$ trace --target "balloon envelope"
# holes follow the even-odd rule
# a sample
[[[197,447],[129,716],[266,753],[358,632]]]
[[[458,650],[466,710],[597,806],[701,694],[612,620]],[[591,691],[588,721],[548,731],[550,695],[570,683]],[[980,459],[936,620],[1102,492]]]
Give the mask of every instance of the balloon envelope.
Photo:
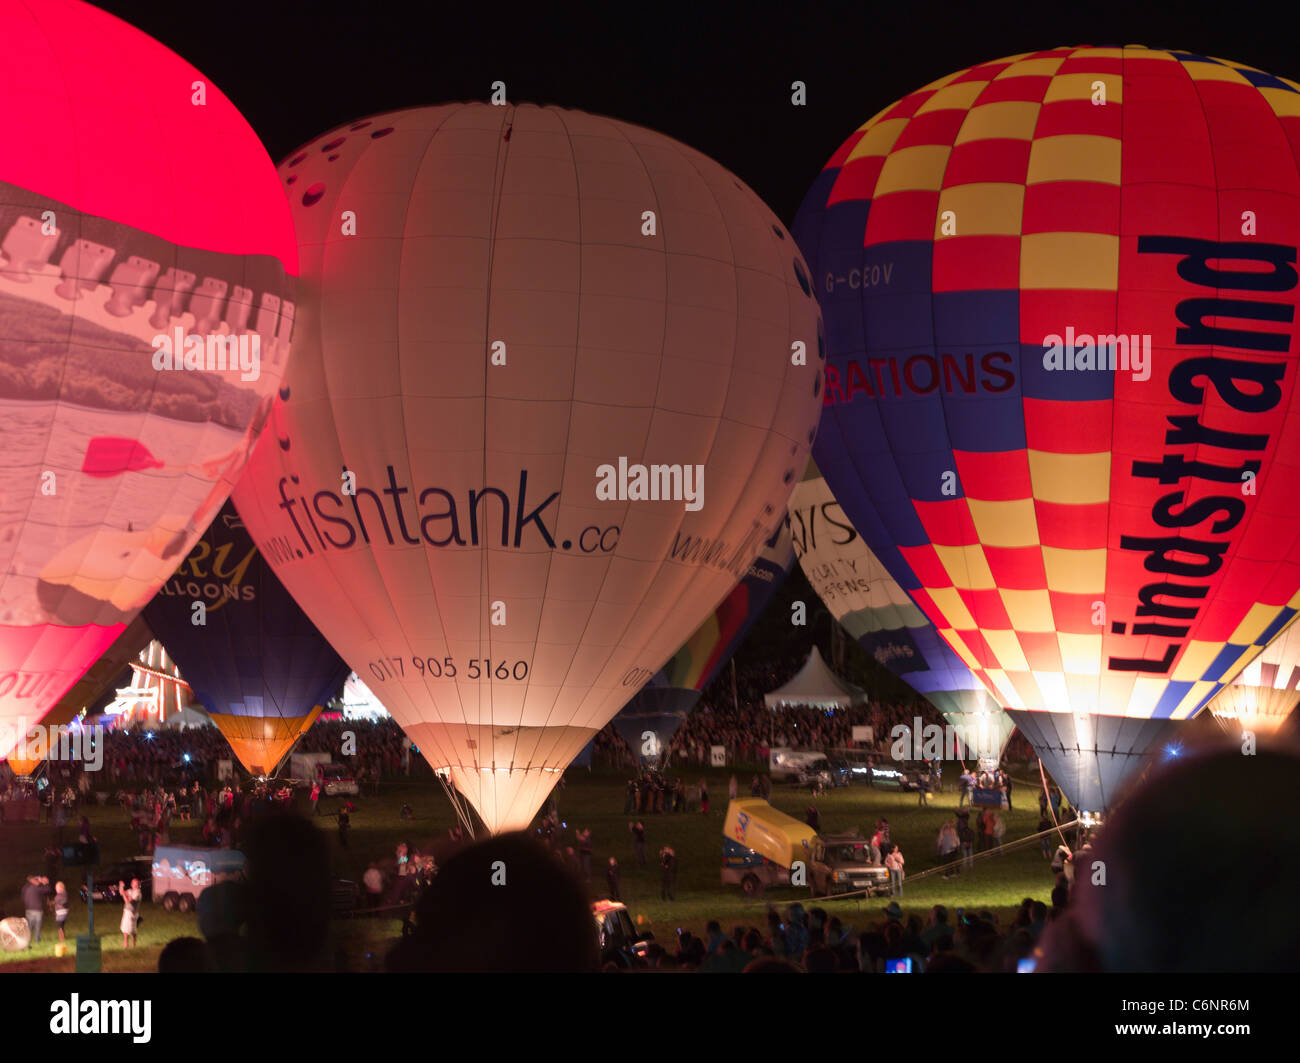
[[[39,721],[46,737],[44,745],[31,746],[25,735],[18,735],[21,740],[11,751],[6,761],[17,775],[30,775],[48,754],[48,737],[54,729],[69,724],[84,712],[88,712],[127,666],[150,642],[152,635],[144,621],[138,616],[72,687]]]
[[[705,622],[651,680],[613,718],[614,727],[638,757],[654,759],[661,755],[704,691],[734,655],[790,571],[795,558],[788,527],[784,523],[768,541],[744,577]]]
[[[846,517],[814,463],[810,463],[804,477],[790,497],[788,519],[794,551],[810,584],[834,617],[871,657],[928,699],[957,732],[970,756],[999,758],[1015,727],[1011,720],[874,555]]]
[[[145,618],[168,650],[197,699],[230,744],[235,756],[253,774],[270,774],[346,680],[350,670],[289,594],[252,542],[234,505],[228,501],[185,561],[144,611]],[[203,624],[195,624],[195,605],[203,605]]]
[[[291,593],[371,687],[435,769],[446,770],[492,831],[526,827],[565,766],[725,598],[776,527],[814,437],[821,392],[817,307],[794,242],[755,194],[709,158],[651,130],[568,110],[473,104],[414,109],[351,123],[305,146],[282,166],[297,225],[305,279],[293,368],[267,444],[258,451],[235,499],[251,531]],[[344,210],[355,213],[357,237],[342,234]]]
[[[1234,680],[1222,689],[1208,704],[1207,711],[1221,722],[1236,721],[1242,729],[1265,735],[1274,735],[1281,729],[1300,701],[1300,629],[1293,622],[1243,668]]]
[[[193,543],[231,487],[265,418],[287,354],[296,254],[291,219],[265,150],[233,105],[202,74],[157,42],[101,10],[67,0],[30,4],[0,0],[0,446],[5,456],[0,473],[0,726],[40,718],[117,638]]]
[[[1194,715],[1232,674],[1290,621],[1300,603],[1300,418],[1294,417],[1294,327],[1300,218],[1295,153],[1300,147],[1300,86],[1239,64],[1187,53],[1128,48],[1061,48],[1003,59],[945,77],[881,112],[849,137],[813,184],[794,227],[824,309],[828,347],[826,409],[814,456],[849,520],[950,645],[1012,715],[1077,808],[1102,810],[1169,727]]]

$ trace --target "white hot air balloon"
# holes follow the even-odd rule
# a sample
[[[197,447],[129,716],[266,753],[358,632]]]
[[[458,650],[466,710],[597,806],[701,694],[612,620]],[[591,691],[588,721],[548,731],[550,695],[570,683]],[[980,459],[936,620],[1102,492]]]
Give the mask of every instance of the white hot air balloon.
[[[302,276],[291,375],[235,500],[251,534],[302,608],[371,688],[433,767],[451,780],[493,832],[526,827],[570,760],[704,620],[742,576],[778,523],[813,442],[821,403],[821,320],[801,257],[788,233],[752,190],[706,156],[651,130],[567,109],[461,104],[403,111],[352,123],[310,142],[281,166],[298,228]]]

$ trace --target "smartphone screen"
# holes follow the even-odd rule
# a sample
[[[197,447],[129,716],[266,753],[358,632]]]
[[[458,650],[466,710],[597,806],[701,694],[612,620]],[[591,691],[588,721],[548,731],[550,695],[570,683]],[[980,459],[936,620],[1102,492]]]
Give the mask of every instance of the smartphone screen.
[[[1019,960],[1017,966],[1017,973],[1033,973],[1036,968],[1036,958],[1032,957],[1026,957]]]
[[[909,957],[900,959],[890,959],[886,961],[886,973],[912,973],[913,960]]]

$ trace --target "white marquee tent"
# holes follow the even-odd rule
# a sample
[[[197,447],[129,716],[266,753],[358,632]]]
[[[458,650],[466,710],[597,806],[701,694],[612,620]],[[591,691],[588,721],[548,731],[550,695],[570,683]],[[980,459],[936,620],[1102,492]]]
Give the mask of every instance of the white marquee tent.
[[[787,683],[765,696],[765,704],[771,709],[786,707],[845,708],[867,702],[865,691],[835,675],[814,646],[804,667]]]

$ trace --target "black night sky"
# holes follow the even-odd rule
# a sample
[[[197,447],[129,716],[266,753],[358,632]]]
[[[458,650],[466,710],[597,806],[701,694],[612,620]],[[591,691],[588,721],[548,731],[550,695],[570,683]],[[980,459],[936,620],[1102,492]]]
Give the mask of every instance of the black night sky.
[[[463,100],[487,100],[493,80],[505,81],[509,100],[567,106],[650,126],[709,154],[750,184],[788,225],[819,168],[852,130],[894,100],[948,73],[1003,56],[1064,45],[1146,44],[1231,59],[1294,80],[1300,77],[1294,40],[1277,21],[1282,5],[1216,4],[1048,0],[1038,3],[750,3],[674,3],[532,4],[478,0],[469,3],[293,2],[286,0],[227,0],[209,5],[142,0],[108,0],[99,4],[170,47],[212,79],[238,105],[277,163],[299,145],[341,123],[372,113]],[[791,83],[798,78],[808,84],[807,106],[791,106]]]

